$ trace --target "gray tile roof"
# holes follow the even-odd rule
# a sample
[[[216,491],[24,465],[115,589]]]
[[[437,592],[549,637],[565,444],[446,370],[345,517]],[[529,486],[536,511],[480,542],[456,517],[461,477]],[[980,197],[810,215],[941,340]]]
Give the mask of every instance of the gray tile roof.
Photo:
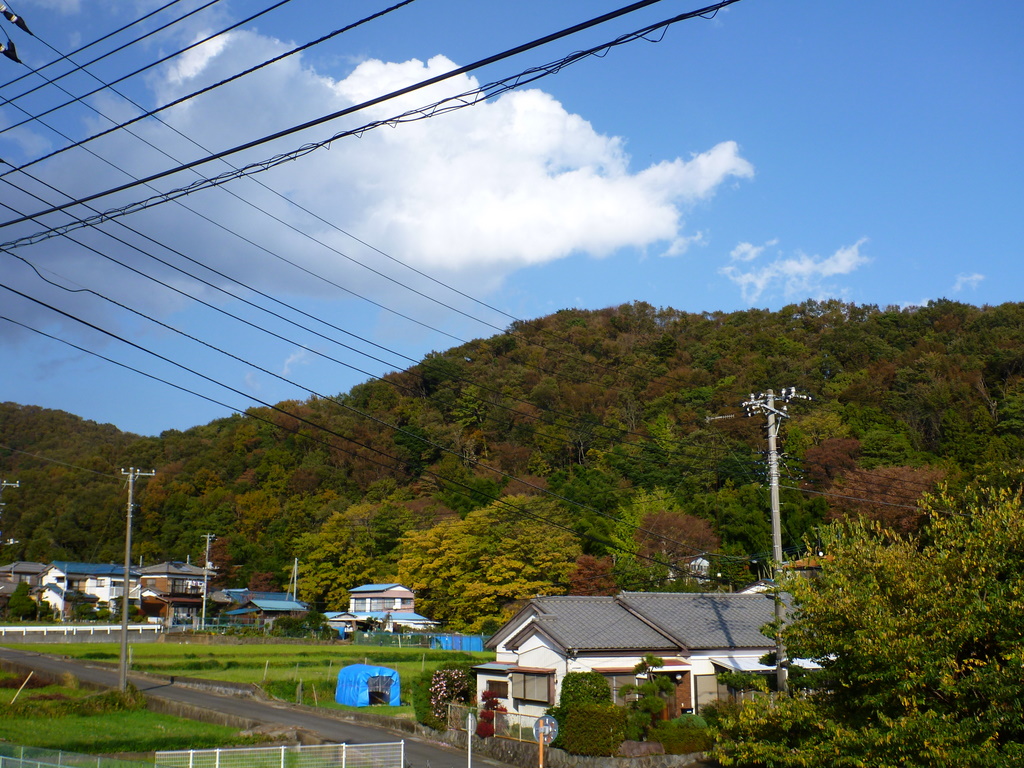
[[[548,635],[563,648],[579,650],[633,649],[661,649],[670,650],[680,648],[677,643],[622,607],[614,597],[550,596],[535,598],[532,602],[538,610],[534,623],[537,629]]]
[[[488,643],[491,648],[504,641],[514,648],[519,640],[535,630],[544,633],[564,650],[587,651],[608,651],[623,650],[662,651],[706,649],[761,648],[772,645],[772,640],[761,633],[760,629],[775,617],[772,599],[762,594],[690,593],[623,593],[617,596],[551,596],[534,598],[523,611]],[[515,635],[509,635],[532,613],[535,620]]]
[[[761,633],[761,628],[774,619],[774,603],[770,596],[762,594],[716,593],[624,593],[619,597],[625,607],[642,615],[682,642],[688,649],[743,648],[758,648],[770,645],[773,641]]]

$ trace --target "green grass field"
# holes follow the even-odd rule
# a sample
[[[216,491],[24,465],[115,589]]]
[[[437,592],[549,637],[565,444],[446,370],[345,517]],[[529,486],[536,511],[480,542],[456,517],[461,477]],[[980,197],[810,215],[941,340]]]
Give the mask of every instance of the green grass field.
[[[132,670],[166,675],[259,684],[269,693],[285,700],[296,702],[297,683],[303,681],[303,704],[340,709],[352,709],[334,703],[334,694],[338,669],[349,664],[364,663],[396,669],[402,681],[402,707],[377,706],[362,711],[408,718],[413,714],[408,692],[411,680],[425,671],[431,671],[446,661],[467,661],[477,664],[493,660],[494,654],[421,649],[346,645],[261,644],[223,645],[164,643],[140,643],[131,646]],[[17,648],[80,659],[116,662],[119,657],[119,645],[115,643],[87,644],[19,644]]]
[[[70,715],[58,718],[0,718],[0,738],[11,743],[58,750],[96,754],[234,746],[256,743],[252,738],[242,739],[236,729],[157,714],[143,710],[87,716]]]
[[[75,752],[96,753],[139,752],[253,744],[256,739],[240,737],[237,729],[152,713],[140,708],[124,709],[118,706],[95,707],[89,706],[110,697],[71,684],[41,684],[33,675],[19,691],[25,677],[21,675],[0,674],[0,740],[14,744]],[[81,710],[77,713],[63,714],[61,709]],[[90,708],[99,710],[89,715]]]

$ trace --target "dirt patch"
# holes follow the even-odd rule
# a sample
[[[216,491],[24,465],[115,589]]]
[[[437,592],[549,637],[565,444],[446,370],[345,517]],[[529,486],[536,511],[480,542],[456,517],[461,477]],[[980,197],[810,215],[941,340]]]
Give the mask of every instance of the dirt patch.
[[[32,689],[46,687],[52,683],[37,676],[33,675],[28,681],[26,686],[26,677],[7,677],[0,679],[0,688],[5,689],[16,689],[21,688],[24,684],[26,689]]]

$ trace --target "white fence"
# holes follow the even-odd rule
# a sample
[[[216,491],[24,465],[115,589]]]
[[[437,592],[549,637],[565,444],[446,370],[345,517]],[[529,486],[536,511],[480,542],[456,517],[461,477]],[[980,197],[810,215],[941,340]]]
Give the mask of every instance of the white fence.
[[[109,624],[87,625],[41,625],[19,626],[0,626],[0,638],[10,636],[26,636],[32,634],[38,634],[46,637],[51,635],[58,636],[75,636],[108,635],[120,634],[122,628],[120,624]],[[164,630],[161,625],[141,624],[129,624],[128,629],[129,633],[148,633],[158,634]]]
[[[390,743],[268,747],[170,751],[158,751],[155,755],[156,765],[171,768],[404,768],[404,741]]]
[[[478,730],[481,724],[489,722],[493,725],[493,734],[486,734],[496,737],[527,742],[535,742],[536,738],[533,731],[534,725],[539,718],[535,716],[497,711],[493,711],[493,719],[489,719],[490,713],[484,712],[475,707],[449,703],[448,708],[448,729],[466,731],[467,717],[472,714]]]
[[[127,761],[96,755],[91,755],[10,744],[0,744],[0,768],[154,768],[154,764],[147,761]]]

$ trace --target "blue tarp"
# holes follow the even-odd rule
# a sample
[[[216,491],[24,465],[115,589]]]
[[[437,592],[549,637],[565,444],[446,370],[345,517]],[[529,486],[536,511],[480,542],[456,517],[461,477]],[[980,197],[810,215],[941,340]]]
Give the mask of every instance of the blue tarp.
[[[483,637],[470,635],[448,634],[446,635],[437,635],[431,636],[430,641],[431,648],[447,650],[476,651],[484,651]]]
[[[340,704],[359,707],[371,705],[371,692],[373,703],[388,704],[400,707],[400,679],[397,671],[383,667],[360,664],[353,664],[339,670],[335,701]]]

